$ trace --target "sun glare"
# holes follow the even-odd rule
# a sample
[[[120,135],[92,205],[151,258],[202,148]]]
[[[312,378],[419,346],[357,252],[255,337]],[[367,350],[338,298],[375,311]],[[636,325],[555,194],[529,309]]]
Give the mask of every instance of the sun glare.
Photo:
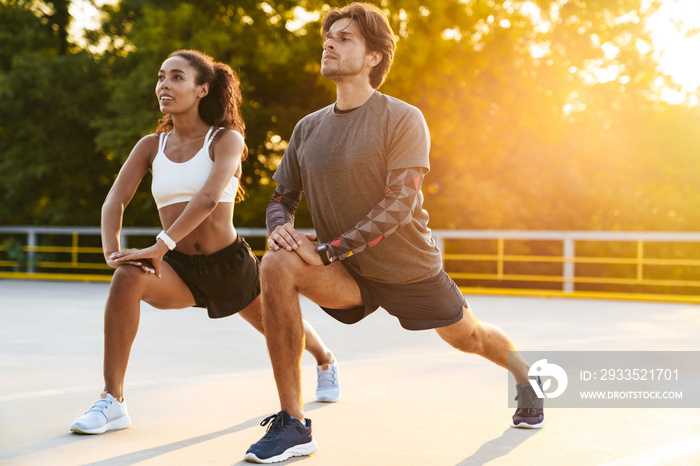
[[[85,30],[94,30],[100,26],[100,18],[98,8],[105,4],[114,4],[119,0],[97,0],[92,2],[84,0],[70,2],[69,13],[72,19],[69,29],[69,33],[73,40],[82,46],[85,46]]]
[[[700,85],[700,61],[697,57],[700,53],[700,0],[661,0],[660,9],[651,18],[648,23],[653,42],[652,51],[661,71],[669,76],[677,84],[678,89],[666,88],[660,79],[658,86],[661,99],[676,104],[686,102],[697,105],[698,99],[696,93]],[[78,0],[71,2],[70,10],[73,20],[70,33],[74,40],[84,46],[84,30],[99,27],[99,14],[96,7],[108,3],[114,3],[119,0],[99,0],[93,1]],[[540,10],[534,2],[525,1],[520,4],[521,12],[532,18],[539,28],[547,26],[539,17]],[[288,26],[292,31],[309,21],[317,19],[317,13],[309,13],[297,6],[295,13],[297,19]],[[458,40],[462,38],[458,28],[444,31],[443,38]],[[614,79],[614,69],[599,70],[602,75],[593,77],[603,81]],[[532,52],[534,59],[546,55],[545,45],[533,47]],[[604,50],[606,56],[616,55],[615,50]],[[653,0],[643,0],[644,7],[649,7]],[[641,44],[640,51],[645,52],[641,48],[647,48],[646,44]]]
[[[698,57],[700,50],[700,6],[698,0],[663,0],[659,11],[653,16],[649,22],[650,31],[653,37],[654,53],[661,71],[669,75],[680,87],[680,92],[673,89],[662,89],[662,99],[672,103],[681,103],[689,99],[688,95],[697,91],[700,86],[700,61]],[[697,96],[690,96],[690,101],[697,104]]]

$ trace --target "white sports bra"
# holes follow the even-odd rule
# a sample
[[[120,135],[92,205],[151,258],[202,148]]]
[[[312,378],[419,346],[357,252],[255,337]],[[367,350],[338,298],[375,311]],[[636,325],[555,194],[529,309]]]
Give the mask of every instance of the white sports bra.
[[[211,127],[205,137],[205,141],[202,147],[190,160],[180,163],[171,161],[167,156],[164,151],[170,132],[159,135],[159,142],[158,151],[152,163],[152,194],[159,209],[172,204],[183,202],[188,202],[202,189],[212,170],[214,163],[209,154],[209,147],[215,136],[221,128],[215,129]],[[239,179],[234,175],[220,197],[219,202],[235,202]]]

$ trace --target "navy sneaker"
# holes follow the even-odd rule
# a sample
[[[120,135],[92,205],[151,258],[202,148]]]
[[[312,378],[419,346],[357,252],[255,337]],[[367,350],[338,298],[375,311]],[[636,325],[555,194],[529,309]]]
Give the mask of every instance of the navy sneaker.
[[[261,463],[271,463],[284,461],[292,457],[310,455],[317,451],[317,445],[312,437],[311,428],[311,420],[307,418],[305,427],[299,420],[291,418],[288,412],[283,410],[266,418],[261,423],[261,427],[269,424],[266,434],[256,443],[251,446],[246,453],[244,459],[250,462]]]
[[[517,408],[513,418],[512,427],[532,429],[543,428],[544,424],[543,399],[538,397],[530,383],[526,385],[516,385],[517,393],[515,400],[518,400]],[[542,389],[542,382],[539,376],[537,382]]]

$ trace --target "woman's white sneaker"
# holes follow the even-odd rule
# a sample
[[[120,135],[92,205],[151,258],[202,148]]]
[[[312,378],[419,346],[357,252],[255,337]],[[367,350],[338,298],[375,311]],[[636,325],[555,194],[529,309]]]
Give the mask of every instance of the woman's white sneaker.
[[[316,393],[317,401],[324,402],[337,402],[340,398],[341,390],[339,380],[337,360],[332,363],[320,365],[317,366],[317,386]]]
[[[106,393],[105,397],[98,399],[92,407],[82,416],[75,419],[70,426],[70,430],[77,433],[88,434],[100,434],[112,430],[118,430],[126,428],[130,426],[131,420],[128,414],[126,401],[118,402],[111,394]]]

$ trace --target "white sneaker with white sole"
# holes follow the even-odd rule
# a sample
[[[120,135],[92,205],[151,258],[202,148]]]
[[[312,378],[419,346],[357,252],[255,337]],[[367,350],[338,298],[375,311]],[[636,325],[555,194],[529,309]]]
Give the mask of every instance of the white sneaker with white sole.
[[[75,419],[70,426],[70,430],[77,433],[88,434],[100,434],[110,430],[118,430],[130,427],[131,421],[127,411],[127,405],[125,401],[120,403],[110,394],[106,392],[106,396],[97,400],[93,406],[82,416]]]
[[[317,366],[317,386],[316,393],[317,401],[324,402],[337,402],[340,398],[341,390],[339,380],[337,360],[330,364],[325,364]]]

